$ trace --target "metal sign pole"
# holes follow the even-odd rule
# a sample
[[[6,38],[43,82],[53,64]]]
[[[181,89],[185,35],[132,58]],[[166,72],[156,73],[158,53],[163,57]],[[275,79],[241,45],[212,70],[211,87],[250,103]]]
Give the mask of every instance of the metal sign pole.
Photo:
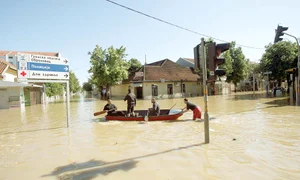
[[[66,96],[66,106],[67,122],[67,127],[69,127],[70,121],[70,101],[69,88],[70,90],[69,85],[69,81],[59,80],[27,80],[27,82],[40,83],[66,83],[66,92],[67,90],[66,94],[67,98]]]
[[[66,91],[67,98],[66,96],[66,101],[67,115],[67,127],[69,127],[70,123],[70,95],[69,91],[70,93],[69,81],[67,81],[66,84],[67,88],[66,89],[67,93]]]
[[[203,70],[203,87],[204,101],[205,105],[204,109],[205,111],[204,116],[204,120],[205,138],[205,143],[209,143],[209,123],[208,118],[209,120],[208,109],[208,103],[207,86],[207,73],[206,60],[205,43],[204,38],[201,38],[201,58]]]

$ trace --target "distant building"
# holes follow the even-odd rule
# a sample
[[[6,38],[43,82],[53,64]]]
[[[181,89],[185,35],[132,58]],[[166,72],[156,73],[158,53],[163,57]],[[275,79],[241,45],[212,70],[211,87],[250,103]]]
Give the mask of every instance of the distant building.
[[[194,59],[188,58],[181,58],[181,57],[175,62],[178,64],[185,67],[194,67]]]
[[[113,86],[111,89],[111,96],[116,97],[123,97],[127,94],[128,88],[132,88],[137,97],[143,99],[149,99],[153,97],[160,98],[171,98],[176,97],[195,96],[199,96],[201,91],[201,87],[199,81],[199,76],[192,73],[190,69],[184,67],[168,59],[163,60],[159,61],[142,66],[138,71],[127,80],[122,82],[118,85]]]
[[[54,52],[37,52],[21,51],[6,51],[0,50],[0,58],[1,58],[5,60],[13,65],[17,67],[17,55],[18,53],[29,54],[41,55],[50,56],[60,57],[60,53]]]
[[[16,107],[20,107],[32,105],[37,104],[41,104],[42,102],[44,92],[43,91],[42,84],[37,85],[25,83],[19,83],[17,76],[17,53],[41,55],[52,56],[60,57],[60,53],[44,52],[31,52],[9,51],[4,51],[0,50],[0,109],[4,109]]]
[[[217,81],[213,84],[209,84],[208,87],[208,94],[210,95],[214,95],[227,94],[231,93],[231,89],[232,89],[231,85],[223,81]],[[176,62],[178,64],[184,67],[188,68],[193,67],[194,69],[194,59],[190,58],[184,58],[180,57]]]

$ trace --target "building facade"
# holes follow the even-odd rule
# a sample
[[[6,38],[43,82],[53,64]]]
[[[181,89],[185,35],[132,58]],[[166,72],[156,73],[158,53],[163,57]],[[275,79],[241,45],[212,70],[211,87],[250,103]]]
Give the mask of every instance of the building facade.
[[[144,65],[133,75],[127,80],[122,82],[119,84],[112,87],[110,91],[112,97],[124,97],[128,92],[128,88],[131,88],[139,99],[162,98],[188,97],[201,95],[202,89],[199,82],[199,76],[192,73],[190,69],[184,67],[168,59],[164,59],[153,63]]]
[[[18,70],[17,71],[18,62],[17,57],[18,53],[39,55],[54,56],[59,57],[60,55],[59,53],[45,52],[31,52],[9,51],[4,51],[0,50],[0,109],[5,109],[17,107],[23,107],[42,103],[45,95],[44,91],[42,84],[35,85],[33,84],[29,84],[25,82],[24,83],[20,83],[17,76]]]

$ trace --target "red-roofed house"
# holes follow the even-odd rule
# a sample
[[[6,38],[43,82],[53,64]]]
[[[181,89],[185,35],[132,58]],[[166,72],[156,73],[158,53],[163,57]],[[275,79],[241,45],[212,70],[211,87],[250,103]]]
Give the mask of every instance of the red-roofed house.
[[[148,99],[154,97],[165,98],[174,97],[191,96],[195,96],[201,94],[201,87],[199,81],[198,82],[199,76],[192,73],[190,69],[184,67],[168,59],[163,60],[159,61],[142,66],[136,73],[127,80],[122,82],[122,83],[111,88],[111,95],[114,96],[121,96],[121,97],[126,95],[129,87],[134,88],[134,92],[138,98]]]
[[[0,80],[7,81],[12,81],[12,82],[16,81],[17,75],[17,70],[16,66],[15,66],[8,62],[3,59],[0,58]]]

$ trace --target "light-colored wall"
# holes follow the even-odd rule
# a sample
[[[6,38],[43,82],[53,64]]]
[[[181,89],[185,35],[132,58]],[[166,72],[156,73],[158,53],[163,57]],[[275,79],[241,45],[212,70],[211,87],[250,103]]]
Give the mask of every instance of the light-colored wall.
[[[151,99],[152,97],[152,84],[156,84],[158,87],[158,94],[157,98],[168,98],[173,97],[177,98],[182,97],[181,91],[180,82],[176,83],[179,85],[175,86],[176,82],[144,82],[143,85],[143,99]],[[186,93],[184,96],[190,97],[191,96],[197,96],[202,95],[202,85],[197,85],[197,82],[183,82],[184,85],[185,83]],[[133,84],[122,84],[111,87],[111,96],[115,98],[123,98],[128,92],[128,88],[129,86],[133,87]],[[172,84],[173,86],[173,96],[169,96],[167,90],[167,84]]]
[[[118,85],[112,86],[110,92],[112,97],[116,97],[119,98],[125,97],[125,96],[128,92],[128,87],[133,85],[131,84],[120,84]]]
[[[8,68],[5,73],[4,76],[3,81],[8,81],[15,82],[15,80],[17,77],[17,71],[15,70],[11,70],[13,69]]]
[[[181,90],[181,84],[179,81],[178,83],[172,82],[160,82],[154,83],[154,82],[152,83],[143,83],[143,91],[144,99],[151,99],[152,97],[152,84],[156,84],[158,87],[158,98],[166,98],[173,97],[177,98],[182,97]],[[183,82],[184,85],[185,83],[186,94],[184,95],[189,96],[195,96],[203,94],[201,92],[202,89],[200,85],[197,85],[197,82]],[[172,84],[173,86],[173,96],[169,96],[167,90],[167,86],[168,84]]]
[[[8,88],[1,88],[0,93],[0,109],[6,109],[16,107],[20,107],[20,95],[21,88],[19,87],[12,87]]]
[[[7,59],[6,60],[10,63],[17,67],[17,56],[16,55],[12,56],[8,55]],[[12,57],[12,59],[10,58],[8,57]]]
[[[17,63],[16,65],[17,61],[17,56],[15,55],[6,55],[4,56],[0,56],[1,59],[3,59],[17,67]],[[13,58],[8,58],[11,57]]]

